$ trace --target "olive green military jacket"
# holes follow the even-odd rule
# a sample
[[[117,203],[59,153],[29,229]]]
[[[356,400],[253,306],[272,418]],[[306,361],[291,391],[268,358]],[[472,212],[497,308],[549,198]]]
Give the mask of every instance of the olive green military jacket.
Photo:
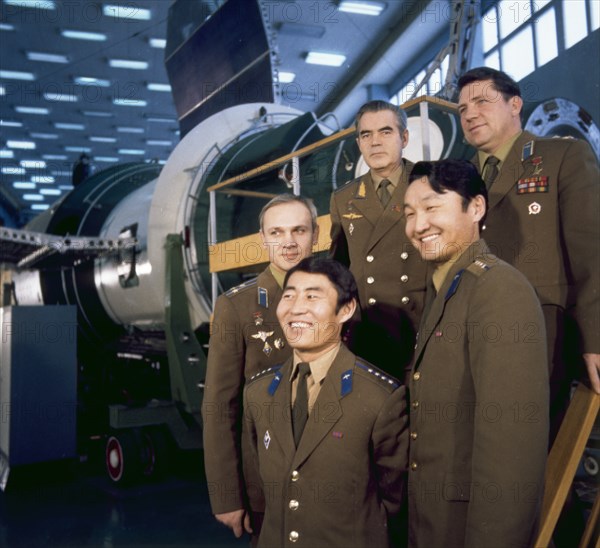
[[[268,268],[256,278],[232,289],[218,297],[215,308],[209,345],[207,375],[202,407],[205,468],[212,510],[214,514],[227,512],[247,507],[243,467],[246,446],[242,442],[242,399],[244,383],[253,375],[270,366],[282,363],[291,355],[291,349],[287,346],[283,332],[276,317],[276,309],[283,292]],[[260,503],[253,510],[262,511]]]
[[[354,355],[342,344],[328,372],[307,422],[299,446],[295,447],[291,422],[291,387],[290,374],[293,362],[292,357],[280,368],[262,373],[246,385],[244,396],[246,430],[254,451],[254,463],[264,486],[266,509],[258,546],[267,547],[386,547],[388,543],[387,520],[399,511],[405,478],[408,438],[405,393],[405,387]]]
[[[415,336],[423,309],[426,277],[426,265],[405,234],[405,223],[403,217],[404,196],[413,164],[405,159],[402,177],[389,202],[384,210],[376,193],[369,173],[346,184],[332,194],[330,206],[331,220],[331,257],[348,266],[357,281],[362,321],[355,338],[349,341],[351,350],[397,377],[403,378],[405,368],[410,366]]]
[[[589,145],[583,141],[557,138],[541,138],[524,131],[512,148],[490,190],[486,227],[482,235],[488,243],[492,252],[521,271],[534,287],[545,310],[551,347],[559,360],[562,353],[562,345],[553,345],[554,337],[562,337],[563,321],[551,309],[568,310],[575,317],[579,331],[583,341],[582,352],[600,353],[600,219],[600,174],[597,161]]]
[[[480,240],[468,248],[452,267],[421,323],[409,386],[410,401],[409,512],[409,546],[423,548],[449,547],[498,548],[530,546],[534,538],[543,487],[548,438],[548,378],[544,320],[539,302],[532,287],[520,272],[491,254],[484,241]]]

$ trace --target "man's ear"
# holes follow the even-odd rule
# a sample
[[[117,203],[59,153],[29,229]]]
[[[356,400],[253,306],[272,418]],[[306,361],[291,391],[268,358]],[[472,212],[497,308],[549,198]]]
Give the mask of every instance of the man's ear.
[[[409,133],[408,129],[404,129],[401,134],[402,146],[403,150],[408,144],[409,140]]]
[[[511,98],[511,103],[512,111],[514,116],[519,117],[523,107],[523,100],[520,96],[515,96]]]
[[[472,208],[473,214],[473,218],[474,222],[478,223],[484,216],[486,212],[486,206],[484,196],[480,194],[473,198],[470,205],[473,209]]]
[[[352,318],[357,307],[356,299],[353,298],[350,302],[344,304],[340,309],[337,315],[340,323],[345,323]]]

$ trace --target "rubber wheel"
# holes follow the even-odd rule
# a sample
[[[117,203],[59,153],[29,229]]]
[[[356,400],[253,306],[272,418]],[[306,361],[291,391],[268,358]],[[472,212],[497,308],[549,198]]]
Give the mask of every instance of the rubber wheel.
[[[107,441],[105,449],[105,460],[107,472],[110,479],[116,483],[125,483],[130,482],[139,476],[141,471],[140,446],[136,434],[131,430],[124,430],[110,436]]]

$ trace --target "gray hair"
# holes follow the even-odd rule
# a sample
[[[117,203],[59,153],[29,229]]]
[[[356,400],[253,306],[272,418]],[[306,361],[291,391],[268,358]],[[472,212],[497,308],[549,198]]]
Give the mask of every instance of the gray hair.
[[[259,215],[259,219],[260,229],[263,230],[263,220],[266,212],[273,207],[283,204],[295,202],[302,204],[307,208],[310,213],[313,233],[317,228],[317,210],[312,200],[302,196],[292,195],[294,194],[285,193],[276,196],[269,201],[262,209]]]
[[[356,129],[358,130],[360,119],[365,113],[370,112],[390,111],[396,115],[397,120],[400,132],[402,132],[407,129],[407,116],[403,109],[391,103],[380,100],[373,100],[362,105],[356,115],[355,120]]]

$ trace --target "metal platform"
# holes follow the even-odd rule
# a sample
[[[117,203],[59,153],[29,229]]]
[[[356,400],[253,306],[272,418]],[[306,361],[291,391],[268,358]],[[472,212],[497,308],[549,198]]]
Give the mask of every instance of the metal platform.
[[[48,268],[73,265],[79,261],[88,259],[135,246],[137,242],[137,238],[125,238],[105,240],[91,237],[59,236],[18,229],[1,228],[0,233],[0,263],[14,264],[17,268]]]

